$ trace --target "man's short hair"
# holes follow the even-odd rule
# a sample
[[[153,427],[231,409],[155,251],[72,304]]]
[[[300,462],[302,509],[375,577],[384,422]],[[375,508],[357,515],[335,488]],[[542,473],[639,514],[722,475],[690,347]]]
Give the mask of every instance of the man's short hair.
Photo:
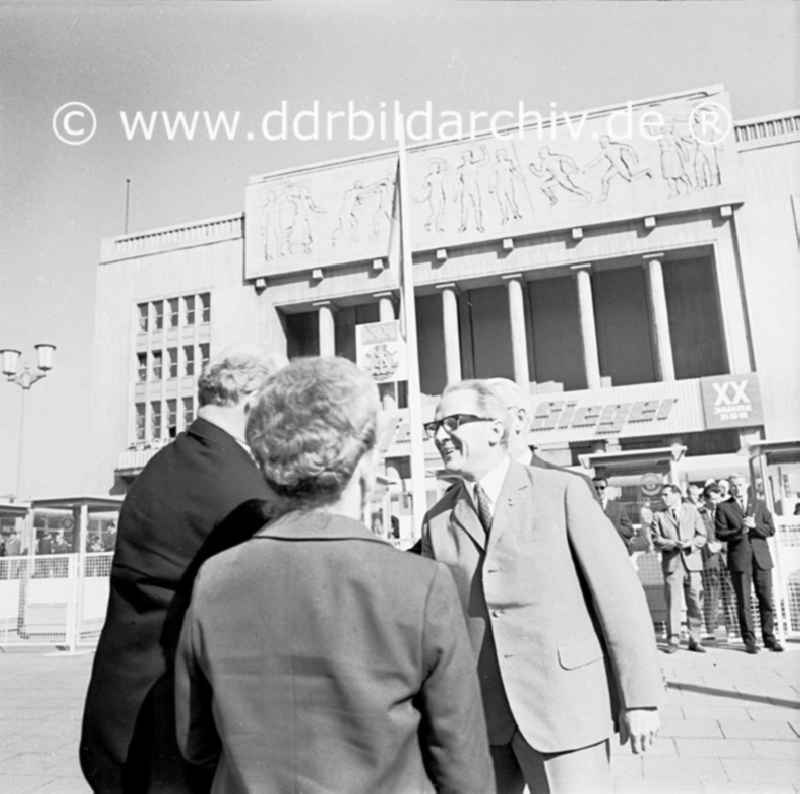
[[[593,483],[597,483],[602,482],[607,484],[608,482],[607,478],[603,476],[595,476],[591,479]]]
[[[521,387],[514,381],[508,378],[495,377],[486,379],[486,383],[493,389],[504,404],[507,409],[520,408],[528,412],[530,407]]]
[[[243,399],[259,390],[269,376],[286,364],[284,355],[268,352],[262,348],[254,346],[237,346],[227,348],[215,355],[204,369],[198,381],[198,400],[200,408],[207,405],[224,406],[234,406],[239,404]]]
[[[662,486],[661,490],[662,494],[664,490],[668,490],[673,493],[682,494],[681,489],[678,485],[674,484],[666,484]]]
[[[710,498],[711,494],[715,493],[717,494],[721,494],[721,490],[716,483],[708,483],[703,489],[703,496],[706,498]]]
[[[491,386],[487,380],[477,379],[467,379],[448,385],[443,391],[442,398],[451,393],[461,391],[471,392],[475,396],[477,410],[484,416],[488,418],[496,419],[502,423],[503,427],[502,445],[507,447],[510,430],[510,424],[508,418],[508,409],[496,390]]]
[[[268,379],[251,409],[247,425],[247,439],[268,484],[276,493],[289,501],[289,508],[310,507],[335,501],[350,481],[362,456],[376,445],[379,402],[377,385],[370,376],[347,359],[334,357],[295,359]]]

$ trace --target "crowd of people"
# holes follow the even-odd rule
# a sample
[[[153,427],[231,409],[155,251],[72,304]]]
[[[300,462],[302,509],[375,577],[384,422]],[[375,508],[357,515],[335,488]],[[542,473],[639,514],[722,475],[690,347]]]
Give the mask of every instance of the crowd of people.
[[[199,378],[197,420],[152,458],[129,490],[119,516],[107,614],[96,652],[84,712],[79,760],[95,792],[341,792],[345,794],[473,793],[610,792],[610,741],[616,732],[635,754],[650,750],[658,731],[663,684],[646,596],[616,530],[587,477],[545,463],[528,446],[529,408],[516,383],[502,379],[464,381],[447,386],[426,429],[453,484],[424,517],[419,543],[408,553],[394,549],[366,526],[379,462],[377,440],[382,434],[378,389],[370,377],[344,358],[310,358],[291,361],[238,347],[215,356]],[[686,504],[677,523],[653,519],[653,541],[662,550],[669,593],[696,592],[696,553],[711,537],[698,509]],[[747,504],[739,521],[733,507],[717,508],[712,523],[736,560],[741,531],[757,533],[765,518]]]
[[[751,596],[755,589],[763,647],[779,653],[784,649],[775,634],[772,583],[773,562],[767,540],[775,534],[774,521],[765,501],[743,476],[737,475],[727,479],[709,480],[703,485],[689,483],[685,496],[678,485],[665,483],[660,494],[663,510],[642,510],[648,548],[660,553],[664,580],[669,654],[679,650],[683,611],[685,606],[689,650],[704,654],[704,643],[717,641],[720,629],[728,639],[727,606],[734,603],[740,635],[748,653],[758,653]],[[635,530],[624,504],[607,497],[608,481],[598,476],[593,483],[598,500],[631,554]],[[704,624],[706,639],[701,636]]]

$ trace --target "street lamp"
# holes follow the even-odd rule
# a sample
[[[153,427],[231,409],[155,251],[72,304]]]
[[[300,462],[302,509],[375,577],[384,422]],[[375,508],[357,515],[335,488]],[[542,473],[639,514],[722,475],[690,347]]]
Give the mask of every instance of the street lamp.
[[[1,371],[8,381],[17,385],[22,389],[22,400],[18,444],[17,478],[15,494],[15,498],[19,500],[21,496],[23,461],[23,442],[26,405],[26,394],[35,383],[44,378],[53,367],[53,354],[56,347],[50,343],[35,344],[37,363],[35,370],[23,363],[21,371],[19,368],[21,351],[14,349],[0,349]]]

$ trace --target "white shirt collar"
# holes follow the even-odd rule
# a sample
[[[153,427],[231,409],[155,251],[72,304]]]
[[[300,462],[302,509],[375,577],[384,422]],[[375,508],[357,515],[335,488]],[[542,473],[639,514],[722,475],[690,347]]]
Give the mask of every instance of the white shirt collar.
[[[496,507],[502,487],[509,469],[511,461],[510,457],[506,455],[498,466],[493,469],[476,482],[481,485],[488,498],[489,504],[492,515],[494,515]],[[475,482],[468,482],[467,486],[473,502],[477,508],[477,501],[475,497]]]

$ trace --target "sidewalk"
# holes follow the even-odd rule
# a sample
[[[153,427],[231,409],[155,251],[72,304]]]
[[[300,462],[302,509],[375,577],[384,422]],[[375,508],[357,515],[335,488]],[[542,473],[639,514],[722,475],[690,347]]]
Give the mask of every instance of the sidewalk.
[[[704,655],[683,651],[661,657],[668,686],[661,735],[653,751],[642,757],[633,757],[628,747],[613,749],[612,769],[617,794],[689,794],[800,794],[800,644],[789,644],[783,655],[763,651],[755,657],[745,654],[739,646],[713,647]],[[90,790],[83,781],[76,758],[83,698],[91,663],[91,653],[76,655],[12,651],[0,654],[0,760],[2,791],[11,793],[84,794]]]

